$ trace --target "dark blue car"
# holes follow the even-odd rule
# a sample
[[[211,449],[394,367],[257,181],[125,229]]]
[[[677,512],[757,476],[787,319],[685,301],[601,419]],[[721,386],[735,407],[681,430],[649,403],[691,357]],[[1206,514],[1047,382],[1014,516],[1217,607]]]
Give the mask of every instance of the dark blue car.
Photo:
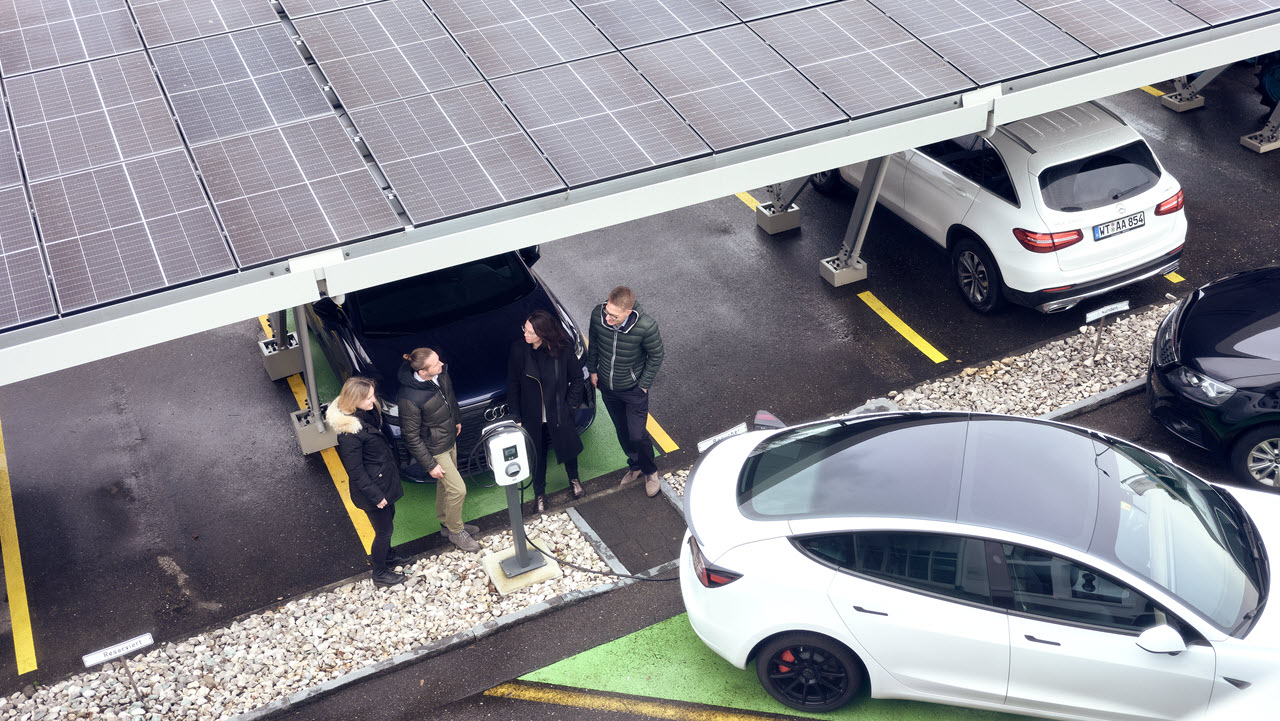
[[[463,429],[458,443],[459,463],[465,474],[484,468],[483,451],[476,452],[474,463],[468,463],[482,427],[508,416],[505,392],[508,353],[512,342],[522,338],[522,323],[531,312],[542,308],[560,319],[574,343],[574,352],[581,360],[585,355],[584,339],[565,310],[530,267],[539,255],[535,247],[428,273],[345,295],[340,304],[326,298],[310,306],[310,322],[327,359],[341,381],[354,374],[374,378],[407,477],[420,480],[422,476],[401,442],[396,400],[398,387],[396,374],[406,352],[423,345],[437,350],[448,367],[463,416]],[[580,434],[593,421],[595,410],[594,405],[576,418]]]

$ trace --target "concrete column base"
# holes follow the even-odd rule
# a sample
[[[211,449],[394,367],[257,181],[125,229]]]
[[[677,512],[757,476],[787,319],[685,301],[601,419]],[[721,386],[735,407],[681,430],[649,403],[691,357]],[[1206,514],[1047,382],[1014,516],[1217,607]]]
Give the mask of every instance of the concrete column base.
[[[838,267],[837,262],[838,255],[820,260],[820,274],[824,280],[836,287],[863,280],[868,277],[868,268],[865,262],[858,259],[851,265],[847,267]]]

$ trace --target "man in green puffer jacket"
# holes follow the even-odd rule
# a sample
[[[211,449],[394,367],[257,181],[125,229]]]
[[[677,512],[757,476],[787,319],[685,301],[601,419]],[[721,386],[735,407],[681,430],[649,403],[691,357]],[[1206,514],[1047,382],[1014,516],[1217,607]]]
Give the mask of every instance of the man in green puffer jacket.
[[[600,389],[602,398],[614,425],[620,445],[628,459],[628,471],[621,480],[624,485],[643,476],[647,495],[654,498],[660,489],[652,442],[647,430],[649,392],[665,355],[657,322],[636,303],[634,292],[629,287],[619,286],[610,293],[607,301],[594,309],[590,320],[587,364],[593,385]]]

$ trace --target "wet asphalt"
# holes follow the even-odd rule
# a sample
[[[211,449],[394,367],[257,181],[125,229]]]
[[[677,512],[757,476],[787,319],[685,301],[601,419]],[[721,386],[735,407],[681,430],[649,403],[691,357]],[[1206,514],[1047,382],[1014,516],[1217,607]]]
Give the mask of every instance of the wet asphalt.
[[[866,400],[1075,331],[1088,309],[1126,298],[1138,309],[1233,271],[1278,261],[1280,153],[1260,157],[1238,146],[1238,136],[1257,129],[1263,110],[1243,68],[1233,68],[1206,92],[1208,108],[1179,116],[1162,108],[1153,96],[1137,90],[1106,100],[1142,133],[1186,189],[1190,227],[1179,285],[1159,277],[1053,317],[1014,307],[986,318],[969,312],[948,279],[947,260],[928,240],[886,211],[875,214],[863,254],[871,271],[867,282],[833,289],[818,277],[817,260],[837,252],[854,198],[850,191],[827,197],[808,190],[799,200],[806,216],[802,230],[773,238],[756,229],[749,207],[731,197],[545,245],[536,270],[579,320],[616,284],[630,284],[662,328],[668,356],[653,391],[650,412],[684,450],[665,459],[666,468],[688,466],[695,443],[765,407],[792,423],[848,409]],[[179,637],[365,570],[364,555],[321,460],[300,454],[286,415],[297,407],[287,385],[267,380],[254,343],[262,332],[255,320],[1,388],[0,409],[40,669],[19,678],[10,651],[0,656],[0,693],[80,669],[80,655],[148,631],[161,640]],[[868,290],[949,359],[936,364],[896,334],[857,295]],[[1143,429],[1141,409],[1113,422],[1122,436]]]

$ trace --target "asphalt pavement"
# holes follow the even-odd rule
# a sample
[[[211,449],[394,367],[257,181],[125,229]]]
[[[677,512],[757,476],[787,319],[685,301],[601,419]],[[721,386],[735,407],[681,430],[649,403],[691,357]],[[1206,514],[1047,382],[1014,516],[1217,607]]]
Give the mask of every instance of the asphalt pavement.
[[[668,354],[651,399],[651,413],[681,448],[659,461],[664,471],[690,465],[697,441],[740,422],[762,407],[793,423],[848,409],[867,400],[1074,332],[1086,310],[1124,297],[1137,309],[1230,272],[1278,261],[1275,191],[1280,185],[1280,152],[1260,157],[1238,146],[1238,137],[1257,128],[1263,108],[1245,87],[1251,76],[1237,66],[1209,90],[1207,108],[1179,116],[1162,108],[1157,99],[1139,89],[1106,100],[1143,134],[1186,191],[1190,232],[1179,283],[1160,277],[1051,317],[1014,307],[987,318],[970,312],[949,280],[946,256],[889,212],[877,211],[863,252],[871,271],[867,282],[836,289],[819,279],[816,263],[840,246],[854,193],[826,197],[808,190],[800,199],[805,215],[803,229],[773,238],[756,229],[750,207],[735,196],[545,245],[537,271],[579,320],[617,284],[629,284],[661,326]],[[160,640],[174,639],[364,570],[364,552],[323,461],[300,454],[286,416],[297,404],[285,383],[266,380],[255,343],[262,333],[255,320],[0,389],[0,409],[39,670],[19,677],[10,654],[0,657],[0,692],[78,670],[80,655],[149,630]],[[520,651],[544,660],[588,642],[560,623],[558,613],[522,631]],[[462,699],[526,661],[494,650],[495,672],[462,679],[421,701],[435,705]],[[868,291],[947,358],[939,364],[929,359],[875,313],[862,295]],[[609,627],[615,632],[680,609],[669,605],[628,612]],[[1132,418],[1112,418],[1105,412],[1086,418],[1130,437],[1144,427]],[[559,627],[562,634],[539,636],[532,627]],[[606,609],[618,591],[590,607]]]

